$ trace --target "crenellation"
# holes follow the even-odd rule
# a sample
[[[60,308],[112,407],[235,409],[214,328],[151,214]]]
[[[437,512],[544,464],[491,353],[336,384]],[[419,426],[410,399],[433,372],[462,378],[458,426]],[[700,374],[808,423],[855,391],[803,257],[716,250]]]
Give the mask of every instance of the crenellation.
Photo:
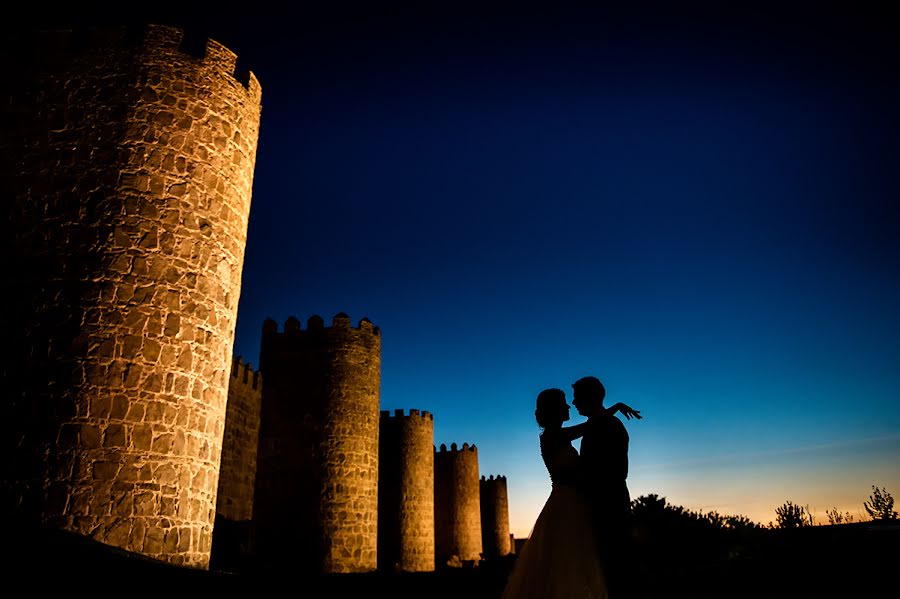
[[[215,40],[206,40],[204,56],[202,58],[205,64],[209,65],[214,69],[225,75],[234,77],[237,60],[237,54]]]
[[[460,449],[455,442],[451,444],[449,450],[446,445],[447,444],[442,443],[439,448],[439,452],[453,453],[468,452],[477,452],[477,448],[475,444],[469,444],[466,441]],[[427,412],[423,412],[423,417],[426,413],[429,416],[433,416]]]
[[[299,320],[295,317],[291,316],[286,321],[284,327],[284,333],[286,334],[297,333],[301,331],[301,325]]]
[[[229,384],[234,386],[241,385],[247,386],[254,390],[258,389],[261,384],[262,379],[258,370],[254,370],[252,364],[243,362],[242,356],[238,356],[234,358],[232,365]],[[214,378],[209,372],[203,378],[208,380]]]
[[[260,85],[252,71],[237,69],[238,55],[216,40],[187,35],[183,29],[157,24],[142,25],[109,25],[41,30],[32,32],[23,32],[23,44],[42,67],[64,64],[96,52],[131,52],[144,49],[170,56],[171,67],[177,68],[179,63],[189,59],[196,61],[208,72],[209,79],[229,78],[241,84],[248,92],[248,99],[255,100],[261,95]],[[186,80],[173,86],[174,92],[183,92],[191,85]],[[148,74],[146,83],[159,83],[161,79]],[[177,101],[174,94],[166,105],[176,105]],[[235,112],[236,120],[243,121],[243,115]]]
[[[350,328],[350,318],[346,313],[340,312],[333,317],[332,323],[332,327],[335,329],[345,330]]]
[[[387,418],[391,419],[410,418],[426,419],[433,420],[433,415],[429,412],[416,409],[410,409],[407,414],[404,409],[396,409],[392,412],[388,410],[382,410],[380,413],[380,418],[383,419]]]
[[[265,320],[263,326],[263,334],[267,335],[308,334],[320,331],[357,331],[377,336],[381,334],[380,328],[376,326],[367,318],[362,319],[353,327],[349,317],[343,313],[338,313],[333,317],[331,326],[326,326],[322,317],[318,315],[314,315],[308,318],[305,329],[296,317],[292,316],[287,318],[283,328],[280,332],[277,322],[270,318]]]

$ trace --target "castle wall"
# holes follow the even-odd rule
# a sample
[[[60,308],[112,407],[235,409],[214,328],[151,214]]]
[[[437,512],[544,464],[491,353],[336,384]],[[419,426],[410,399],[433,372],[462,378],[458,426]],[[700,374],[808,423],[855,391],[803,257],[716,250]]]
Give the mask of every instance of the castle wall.
[[[254,372],[250,364],[244,364],[240,356],[233,361],[228,390],[228,398],[217,495],[216,515],[211,558],[211,567],[233,570],[239,568],[249,556],[250,530],[256,474],[262,388],[262,379],[258,372]]]
[[[406,416],[401,409],[393,413],[381,411],[379,441],[378,536],[378,568],[384,570],[411,572],[433,571],[435,567],[434,476],[434,426],[432,413],[411,409]]]
[[[437,564],[453,563],[457,560],[478,562],[481,558],[482,547],[479,474],[477,449],[475,445],[470,446],[466,443],[458,450],[455,442],[448,451],[443,443],[434,455],[435,473],[435,539]]]
[[[6,273],[10,290],[3,341],[13,354],[0,374],[0,384],[8,398],[3,405],[3,464],[0,503],[13,517],[67,530],[171,563],[208,567],[235,322],[239,297],[260,114],[260,87],[252,73],[246,85],[234,78],[235,54],[211,40],[200,58],[180,51],[182,31],[154,25],[137,35],[126,29],[96,30],[83,35],[57,31],[23,40],[20,63],[3,75],[13,82],[2,99],[3,134],[0,138],[1,235],[12,263]]]
[[[254,501],[254,526],[258,559],[269,564],[286,564],[295,569],[309,569],[325,573],[370,571],[376,569],[378,490],[380,363],[381,333],[365,318],[354,328],[345,314],[337,314],[328,328],[318,316],[311,317],[305,330],[296,318],[288,318],[283,332],[278,332],[276,323],[268,319],[263,326],[260,366],[264,381],[256,491]]]
[[[484,558],[490,558],[500,557],[511,554],[508,500],[508,490],[506,476],[500,476],[495,478],[492,474],[489,478],[481,477],[480,484],[480,496],[482,539]]]

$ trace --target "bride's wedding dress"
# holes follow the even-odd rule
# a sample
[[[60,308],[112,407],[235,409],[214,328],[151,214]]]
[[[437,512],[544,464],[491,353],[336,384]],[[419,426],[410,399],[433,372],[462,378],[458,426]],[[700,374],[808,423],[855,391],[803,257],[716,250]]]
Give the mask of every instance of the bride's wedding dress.
[[[535,523],[532,532],[519,555],[502,595],[502,599],[607,599],[608,593],[596,546],[588,505],[575,486],[578,454],[574,447],[556,431],[546,430],[541,436],[541,453],[553,484],[551,493]]]

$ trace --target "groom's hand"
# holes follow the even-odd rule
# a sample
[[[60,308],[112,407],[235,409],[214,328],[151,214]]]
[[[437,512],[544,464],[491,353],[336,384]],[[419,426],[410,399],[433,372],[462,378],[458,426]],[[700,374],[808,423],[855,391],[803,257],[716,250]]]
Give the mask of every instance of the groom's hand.
[[[634,410],[627,406],[623,406],[621,412],[626,418],[630,420],[631,418],[642,419],[642,417],[639,410]]]

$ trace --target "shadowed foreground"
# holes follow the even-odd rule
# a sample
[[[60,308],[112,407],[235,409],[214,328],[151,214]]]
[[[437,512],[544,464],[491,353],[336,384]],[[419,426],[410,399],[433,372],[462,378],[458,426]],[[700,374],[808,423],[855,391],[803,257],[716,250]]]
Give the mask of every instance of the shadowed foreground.
[[[292,596],[332,598],[384,596],[397,598],[498,599],[515,560],[515,556],[485,563],[474,569],[452,569],[430,573],[408,574],[377,573],[310,577],[284,571],[235,574],[187,569],[169,565],[109,547],[75,535],[52,531],[19,530],[10,536],[5,566],[7,585],[16,584],[29,592],[79,590],[89,577],[91,583],[122,584],[121,588],[133,589],[138,595],[164,593],[168,596],[232,596],[236,593],[273,594],[289,591]],[[665,597],[791,597],[857,597],[882,588],[888,597],[898,590],[895,569],[900,560],[900,523],[881,526],[863,523],[849,525],[813,527],[803,529],[762,531],[753,547],[741,547],[742,556],[688,563],[642,552],[630,578],[634,599]]]

